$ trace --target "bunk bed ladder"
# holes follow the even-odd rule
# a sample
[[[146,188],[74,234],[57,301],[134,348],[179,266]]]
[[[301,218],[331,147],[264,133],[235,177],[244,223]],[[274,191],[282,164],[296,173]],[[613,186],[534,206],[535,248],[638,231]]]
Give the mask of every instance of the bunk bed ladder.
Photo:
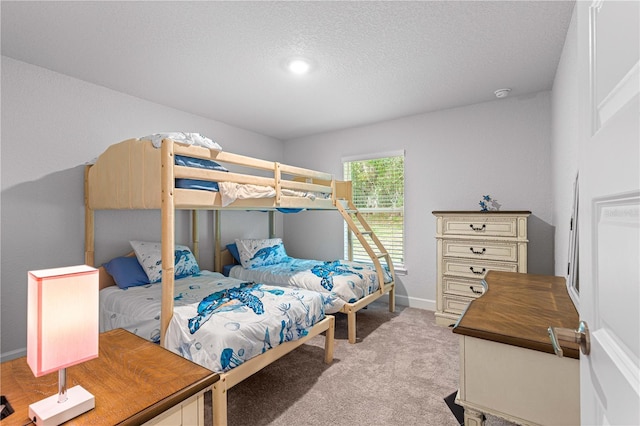
[[[392,313],[395,308],[394,292],[395,278],[395,273],[391,257],[364,217],[350,200],[345,200],[346,207],[339,201],[335,203],[336,207],[343,217],[350,230],[358,239],[362,246],[366,251],[376,268],[379,283],[382,283],[380,287],[382,293],[389,292],[389,309]],[[386,266],[391,277],[391,282],[384,283],[383,265],[380,260],[383,259]],[[358,223],[353,218],[357,219]]]

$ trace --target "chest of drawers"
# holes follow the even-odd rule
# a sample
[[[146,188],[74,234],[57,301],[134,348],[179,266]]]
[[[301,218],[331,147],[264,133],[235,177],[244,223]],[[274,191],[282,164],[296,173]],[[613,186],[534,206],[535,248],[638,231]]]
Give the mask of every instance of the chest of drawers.
[[[470,302],[482,294],[484,290],[482,282],[488,270],[527,273],[527,222],[530,211],[507,211],[489,212],[467,211],[433,211],[436,221],[437,261],[436,312],[436,324],[448,326],[454,324]]]

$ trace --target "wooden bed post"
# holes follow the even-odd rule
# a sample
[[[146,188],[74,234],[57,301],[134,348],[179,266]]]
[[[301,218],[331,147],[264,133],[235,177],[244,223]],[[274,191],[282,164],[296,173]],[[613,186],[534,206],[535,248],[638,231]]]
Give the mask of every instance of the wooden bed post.
[[[213,398],[214,426],[227,426],[227,393],[228,389],[227,384],[226,375],[224,375],[213,385]]]
[[[275,211],[271,210],[268,212],[269,216],[269,238],[275,238],[275,227],[276,229],[275,222]]]
[[[162,140],[161,165],[161,203],[162,243],[161,255],[162,263],[162,282],[161,327],[160,343],[164,348],[166,332],[173,313],[174,283],[175,229],[174,180],[174,160],[173,141],[169,139]]]
[[[222,271],[221,246],[221,241],[220,218],[220,210],[214,210],[213,213],[214,240],[214,271],[218,272]]]
[[[198,221],[199,217],[198,210],[195,209],[191,211],[192,231],[192,250],[195,257],[199,264],[200,261],[199,250],[199,225]]]
[[[275,191],[275,202],[276,206],[281,206],[282,198],[282,181],[281,166],[279,162],[274,162],[274,169]]]
[[[94,216],[94,211],[89,207],[88,190],[88,174],[91,166],[89,165],[85,167],[84,180],[84,190],[85,212],[85,265],[94,266],[95,260],[95,239]]]

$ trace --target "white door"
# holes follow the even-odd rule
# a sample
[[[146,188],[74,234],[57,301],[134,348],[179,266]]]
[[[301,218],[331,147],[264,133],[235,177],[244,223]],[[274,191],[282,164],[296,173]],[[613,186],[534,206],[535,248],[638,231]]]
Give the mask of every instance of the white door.
[[[579,176],[580,183],[579,216],[579,310],[581,319],[588,324],[591,338],[591,355],[581,357],[581,424],[586,425],[640,425],[640,144],[640,1],[607,1],[589,2],[577,1],[578,13],[579,60],[584,71],[580,77],[581,93],[585,95],[582,101]]]

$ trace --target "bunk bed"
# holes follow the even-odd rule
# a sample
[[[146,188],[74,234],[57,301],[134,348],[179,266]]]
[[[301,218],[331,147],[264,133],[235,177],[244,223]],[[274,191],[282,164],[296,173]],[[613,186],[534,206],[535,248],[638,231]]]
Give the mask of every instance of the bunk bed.
[[[86,264],[94,265],[94,211],[104,209],[160,209],[162,226],[162,296],[161,339],[163,339],[172,315],[174,274],[172,267],[175,243],[175,228],[174,217],[177,210],[207,210],[270,210],[283,209],[338,210],[370,255],[381,285],[375,293],[354,303],[346,304],[341,311],[348,315],[349,341],[355,343],[355,312],[380,297],[389,294],[389,310],[393,312],[395,305],[395,287],[393,265],[389,256],[370,229],[359,230],[352,218],[360,216],[352,203],[350,182],[336,181],[330,174],[226,152],[218,146],[200,146],[189,141],[175,141],[171,138],[155,135],[155,138],[131,139],[109,146],[87,170],[85,175],[86,209]],[[221,253],[218,236],[214,255],[215,271],[220,271]],[[187,158],[213,166],[202,166],[176,161]],[[391,274],[392,280],[385,283],[385,268]],[[194,240],[194,254],[198,255],[197,236]]]

